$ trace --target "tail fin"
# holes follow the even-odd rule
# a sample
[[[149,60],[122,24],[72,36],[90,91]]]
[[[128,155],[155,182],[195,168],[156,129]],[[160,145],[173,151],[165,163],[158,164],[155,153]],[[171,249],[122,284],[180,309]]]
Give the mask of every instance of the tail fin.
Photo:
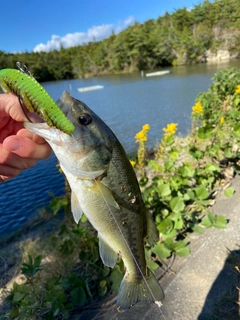
[[[157,301],[161,302],[164,298],[164,294],[163,290],[153,274],[148,270],[149,275],[144,279],[131,279],[131,277],[124,277],[121,283],[119,291],[117,298],[117,309],[120,313],[125,311],[138,302],[146,302],[153,303]]]

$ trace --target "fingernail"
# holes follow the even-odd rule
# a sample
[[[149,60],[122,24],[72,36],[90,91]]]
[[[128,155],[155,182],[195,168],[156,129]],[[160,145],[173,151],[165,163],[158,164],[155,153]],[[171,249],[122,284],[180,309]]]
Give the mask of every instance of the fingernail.
[[[23,145],[21,140],[17,139],[9,138],[11,139],[5,139],[5,141],[3,143],[3,147],[9,150],[9,151],[16,152],[18,151],[22,148],[22,144]]]

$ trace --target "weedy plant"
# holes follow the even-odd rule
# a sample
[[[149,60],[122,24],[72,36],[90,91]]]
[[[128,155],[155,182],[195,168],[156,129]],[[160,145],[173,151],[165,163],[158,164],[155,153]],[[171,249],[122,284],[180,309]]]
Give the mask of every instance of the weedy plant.
[[[43,254],[34,258],[28,253],[27,261],[22,263],[21,273],[22,277],[22,284],[14,283],[10,293],[5,300],[12,305],[6,317],[12,319],[70,319],[77,309],[80,312],[85,303],[95,303],[99,297],[103,297],[108,292],[117,292],[124,272],[123,262],[119,261],[117,265],[112,269],[104,266],[100,258],[98,248],[98,240],[95,232],[89,225],[84,215],[79,225],[74,224],[73,221],[65,220],[61,226],[59,232],[46,239],[40,239],[35,245]],[[62,203],[62,198],[54,198],[54,205],[58,200]]]
[[[240,157],[239,146],[240,140],[240,127],[239,123],[240,113],[240,70],[229,68],[216,74],[213,78],[213,82],[208,91],[198,95],[195,104],[192,109],[192,131],[188,138],[181,139],[175,139],[177,124],[168,124],[163,130],[165,132],[155,153],[155,159],[148,162],[148,173],[140,181],[143,190],[142,194],[146,206],[155,219],[159,233],[159,241],[154,248],[148,248],[153,259],[157,260],[169,257],[173,254],[177,256],[184,256],[190,253],[188,246],[188,234],[194,231],[202,234],[205,228],[213,227],[220,228],[225,228],[227,221],[225,217],[211,214],[210,208],[218,192],[223,189],[226,196],[232,196],[234,192],[233,188],[229,187],[230,181],[234,174],[239,173]]]
[[[147,133],[150,129],[150,127],[148,124],[144,124],[146,125],[143,125],[142,130],[135,135],[136,143],[140,144],[139,145],[138,152],[137,151],[138,161],[138,169],[141,175],[144,176],[145,176],[146,160],[146,147],[147,137]],[[134,163],[132,162],[132,164],[136,164]]]

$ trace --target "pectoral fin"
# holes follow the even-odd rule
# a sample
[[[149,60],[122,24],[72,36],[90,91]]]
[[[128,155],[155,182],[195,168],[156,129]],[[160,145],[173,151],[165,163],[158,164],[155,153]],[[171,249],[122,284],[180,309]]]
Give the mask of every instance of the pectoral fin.
[[[91,191],[92,190],[96,193],[101,197],[104,198],[107,203],[112,206],[118,209],[120,208],[118,204],[111,193],[111,191],[104,185],[99,181],[95,181],[94,185],[91,187]]]
[[[105,266],[113,268],[115,266],[118,256],[118,254],[102,239],[100,235],[99,237],[99,246],[100,256]]]
[[[81,217],[83,212],[82,211],[80,204],[77,197],[74,192],[72,192],[71,197],[71,208],[75,222],[78,223]]]

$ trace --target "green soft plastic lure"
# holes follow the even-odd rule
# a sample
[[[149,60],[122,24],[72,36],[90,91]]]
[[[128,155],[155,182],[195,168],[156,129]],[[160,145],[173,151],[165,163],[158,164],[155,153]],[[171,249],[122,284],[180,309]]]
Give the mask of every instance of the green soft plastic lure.
[[[12,92],[18,96],[24,103],[27,109],[31,112],[35,112],[51,127],[55,127],[64,132],[70,134],[74,132],[75,128],[71,121],[68,119],[55,102],[46,91],[31,75],[26,66],[24,70],[20,68],[21,71],[14,69],[4,69],[0,70],[0,87],[3,92],[7,93]],[[19,66],[19,62],[17,65]]]

